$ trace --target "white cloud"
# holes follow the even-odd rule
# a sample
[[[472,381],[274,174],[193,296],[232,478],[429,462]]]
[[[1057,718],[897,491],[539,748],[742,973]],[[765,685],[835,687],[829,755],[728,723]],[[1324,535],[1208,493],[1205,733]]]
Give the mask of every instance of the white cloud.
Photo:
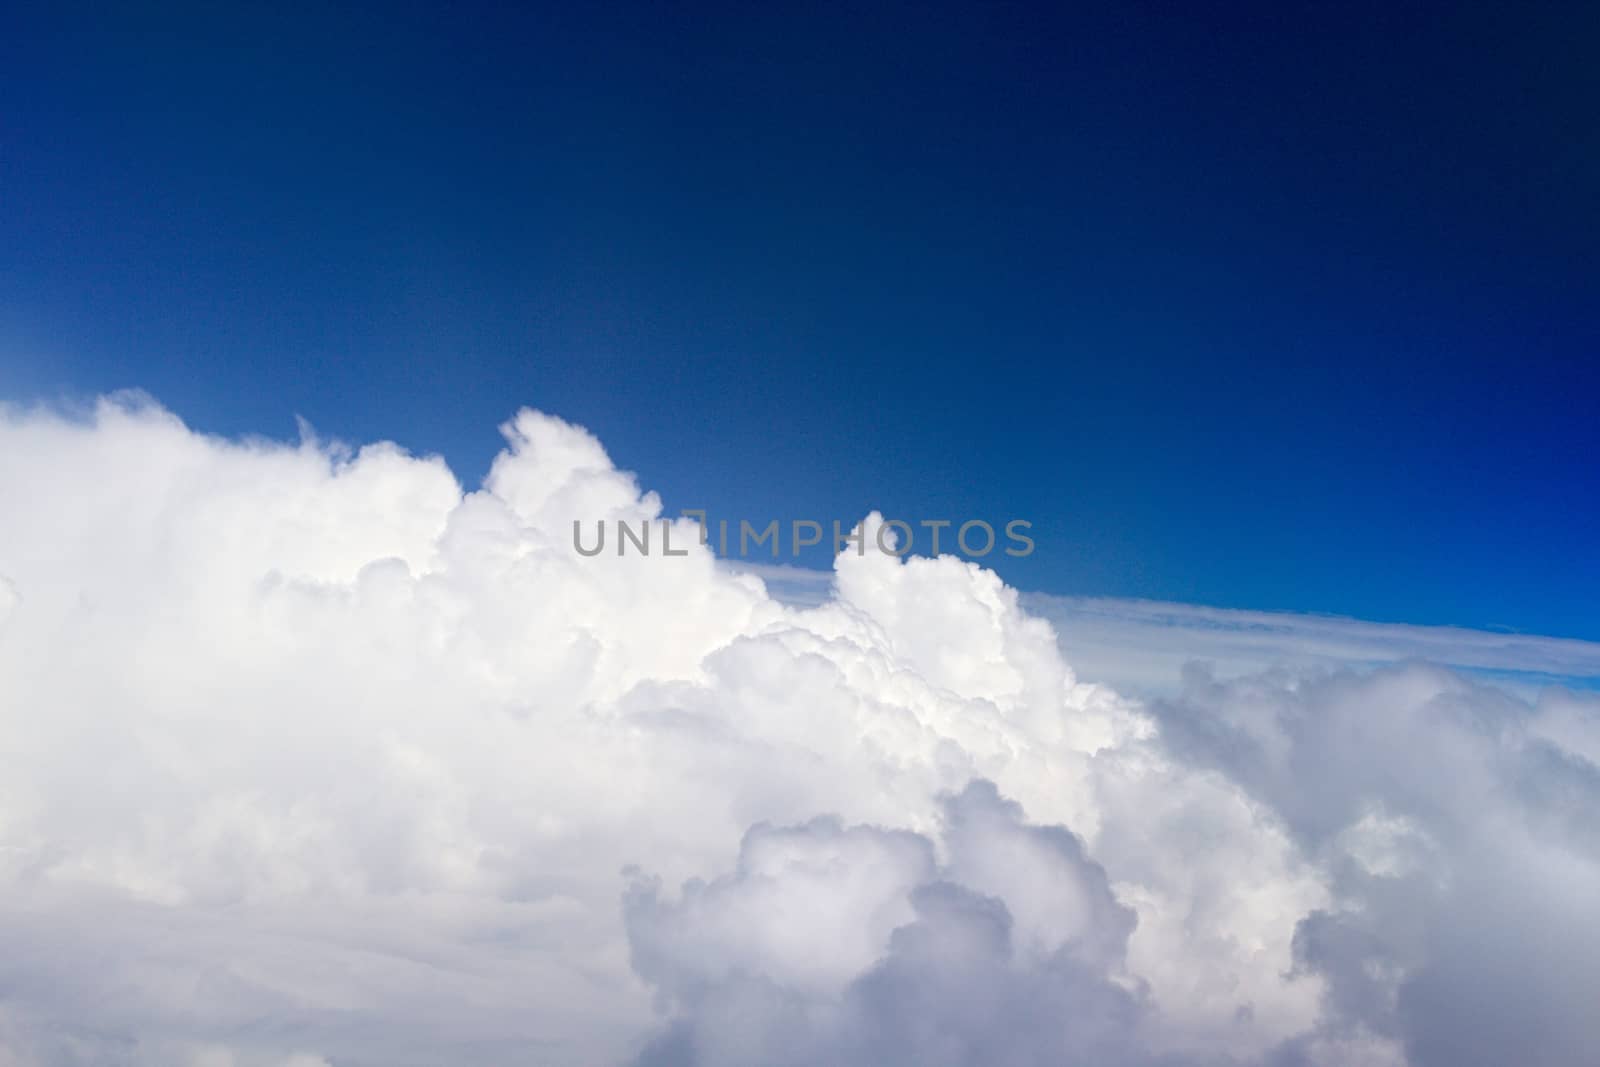
[[[1058,596],[1025,593],[1023,607],[1051,621],[1083,675],[1145,695],[1169,695],[1180,686],[1184,665],[1201,660],[1217,675],[1238,676],[1286,666],[1297,670],[1364,669],[1419,660],[1451,667],[1530,699],[1553,685],[1592,691],[1600,686],[1600,644],[1589,641],[1451,627],[1375,623],[1335,616],[1237,610],[1150,601]]]
[[[1135,915],[1115,900],[1103,869],[1086,858],[1081,841],[1063,829],[1031,826],[989,783],[980,781],[943,800],[941,851],[924,836],[820,820],[793,829],[755,828],[747,835],[734,872],[708,884],[691,882],[679,900],[664,900],[655,882],[635,884],[624,909],[637,967],[678,1010],[678,1022],[642,1052],[641,1067],[686,1063],[717,1067],[745,1064],[932,1065],[980,1063],[1151,1062],[1138,1030],[1144,1003],[1122,960]]]
[[[1600,689],[1600,642],[1455,627],[1377,623],[1331,615],[1227,609],[1147,600],[1066,596],[1024,591],[1019,599],[1023,609],[1051,623],[1078,677],[1144,697],[1169,696],[1181,689],[1185,667],[1199,663],[1216,676],[1235,677],[1286,667],[1302,673],[1350,668],[1361,670],[1414,661],[1446,666],[1534,701],[1561,687],[1589,693]],[[759,576],[775,598],[798,607],[825,603],[834,581],[833,572],[733,559],[722,562],[729,571]]]
[[[1600,897],[1594,697],[1553,692],[1532,703],[1433,667],[1189,674],[1147,703],[1080,679],[1060,654],[1056,631],[990,573],[963,561],[843,556],[830,594],[788,604],[700,550],[693,522],[674,529],[687,557],[581,557],[571,549],[571,521],[659,519],[660,510],[583,430],[523,411],[482,490],[465,493],[443,463],[379,444],[351,453],[317,443],[232,442],[197,435],[150,402],[122,397],[78,421],[39,411],[0,413],[0,700],[0,1064],[617,1064],[854,1063],[1580,1063],[1599,1035],[1588,1009],[1600,985],[1590,901]]]

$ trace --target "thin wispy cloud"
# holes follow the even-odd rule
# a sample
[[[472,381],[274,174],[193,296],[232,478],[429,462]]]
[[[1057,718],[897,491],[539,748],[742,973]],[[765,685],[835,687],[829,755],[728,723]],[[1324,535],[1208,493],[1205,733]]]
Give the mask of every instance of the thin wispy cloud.
[[[1600,644],[1587,641],[1449,627],[1378,623],[1340,617],[1299,613],[1248,611],[1136,600],[1026,594],[1024,605],[1055,625],[1069,654],[1085,675],[1143,692],[1171,690],[1186,663],[1201,662],[1224,674],[1241,674],[1276,667],[1314,668],[1369,667],[1415,660],[1454,668],[1530,695],[1552,684],[1587,689],[1600,686]]]

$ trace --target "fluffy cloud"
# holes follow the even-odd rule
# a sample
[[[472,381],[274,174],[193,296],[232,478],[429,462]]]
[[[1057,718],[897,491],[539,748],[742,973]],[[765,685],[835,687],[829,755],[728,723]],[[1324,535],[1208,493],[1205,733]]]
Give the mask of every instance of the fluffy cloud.
[[[664,901],[656,882],[636,884],[624,908],[636,967],[678,1011],[678,1022],[644,1051],[639,1066],[765,1064],[911,1065],[1121,1063],[1150,1062],[1140,1047],[1138,986],[1122,965],[1134,914],[1115,900],[1104,871],[1086,857],[1081,840],[1063,829],[1027,826],[1018,809],[982,780],[944,801],[941,842],[903,831],[843,826],[825,818],[797,828],[757,827],[747,834],[733,873],[708,884],[691,882],[677,901]]]
[[[0,1057],[0,1065],[682,1064],[1580,1064],[1597,1042],[1600,777],[1594,699],[1551,691],[1531,703],[1425,665],[1219,679],[1191,670],[1169,697],[1146,704],[1076,678],[1049,626],[991,573],[965,561],[843,554],[827,596],[797,607],[711,558],[688,520],[673,529],[687,556],[579,556],[571,522],[661,520],[661,508],[582,429],[527,411],[505,426],[507,446],[479,491],[464,491],[443,463],[381,444],[350,452],[309,438],[296,445],[202,437],[147,400],[117,397],[80,419],[40,411],[0,413]]]

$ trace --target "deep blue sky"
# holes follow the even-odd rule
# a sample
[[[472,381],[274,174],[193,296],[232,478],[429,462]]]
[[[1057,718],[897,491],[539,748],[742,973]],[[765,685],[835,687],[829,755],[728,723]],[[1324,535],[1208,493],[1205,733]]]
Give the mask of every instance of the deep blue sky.
[[[702,504],[725,516],[851,518],[873,506],[901,516],[1034,520],[1039,552],[999,569],[1023,588],[1492,626],[1600,638],[1600,364],[1600,21],[1571,11],[1276,3],[1253,10],[1164,12],[1161,5],[912,5],[391,6],[332,14],[315,4],[11,11],[0,44],[0,396],[23,400],[143,386],[199,429],[292,436],[296,413],[330,435],[441,452],[474,485],[499,442],[493,427],[523,403],[587,424],[674,509]]]

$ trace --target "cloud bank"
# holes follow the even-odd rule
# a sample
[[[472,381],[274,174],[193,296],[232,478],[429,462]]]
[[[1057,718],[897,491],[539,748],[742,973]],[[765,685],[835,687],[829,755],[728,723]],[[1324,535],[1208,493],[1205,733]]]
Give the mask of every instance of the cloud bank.
[[[1049,620],[1073,654],[1073,661],[1082,674],[1135,693],[1169,696],[1179,690],[1184,667],[1195,660],[1206,662],[1215,673],[1235,677],[1283,666],[1306,672],[1422,661],[1449,667],[1532,700],[1553,686],[1590,691],[1600,689],[1600,644],[1588,641],[1450,627],[1376,623],[1335,616],[1213,608],[1163,602],[1058,596],[1024,593],[1023,607]]]
[[[1024,609],[1052,623],[1079,677],[1145,697],[1168,697],[1180,692],[1185,669],[1197,662],[1220,676],[1235,677],[1286,667],[1305,674],[1422,661],[1448,667],[1535,701],[1546,688],[1600,691],[1600,642],[1455,627],[1378,623],[1338,616],[1275,611],[1254,611],[1135,599],[1063,596],[1025,591],[1019,600]],[[795,606],[815,606],[828,599],[833,573],[795,566],[751,563],[739,560],[728,565],[763,578],[771,595]]]
[[[0,1005],[0,1064],[297,1067],[434,1064],[1333,1065],[1587,1064],[1599,1042],[1600,728],[1595,697],[1550,688],[1529,699],[1422,662],[1361,671],[1284,666],[1236,677],[1189,669],[1161,696],[1139,700],[1074,674],[1071,645],[987,570],[958,560],[842,555],[827,594],[797,605],[713,560],[686,519],[673,534],[687,557],[580,557],[570,548],[571,521],[660,519],[660,506],[580,428],[524,410],[481,489],[465,492],[444,464],[383,443],[358,450],[206,438],[147,400],[122,396],[77,419],[37,410],[0,413]]]

